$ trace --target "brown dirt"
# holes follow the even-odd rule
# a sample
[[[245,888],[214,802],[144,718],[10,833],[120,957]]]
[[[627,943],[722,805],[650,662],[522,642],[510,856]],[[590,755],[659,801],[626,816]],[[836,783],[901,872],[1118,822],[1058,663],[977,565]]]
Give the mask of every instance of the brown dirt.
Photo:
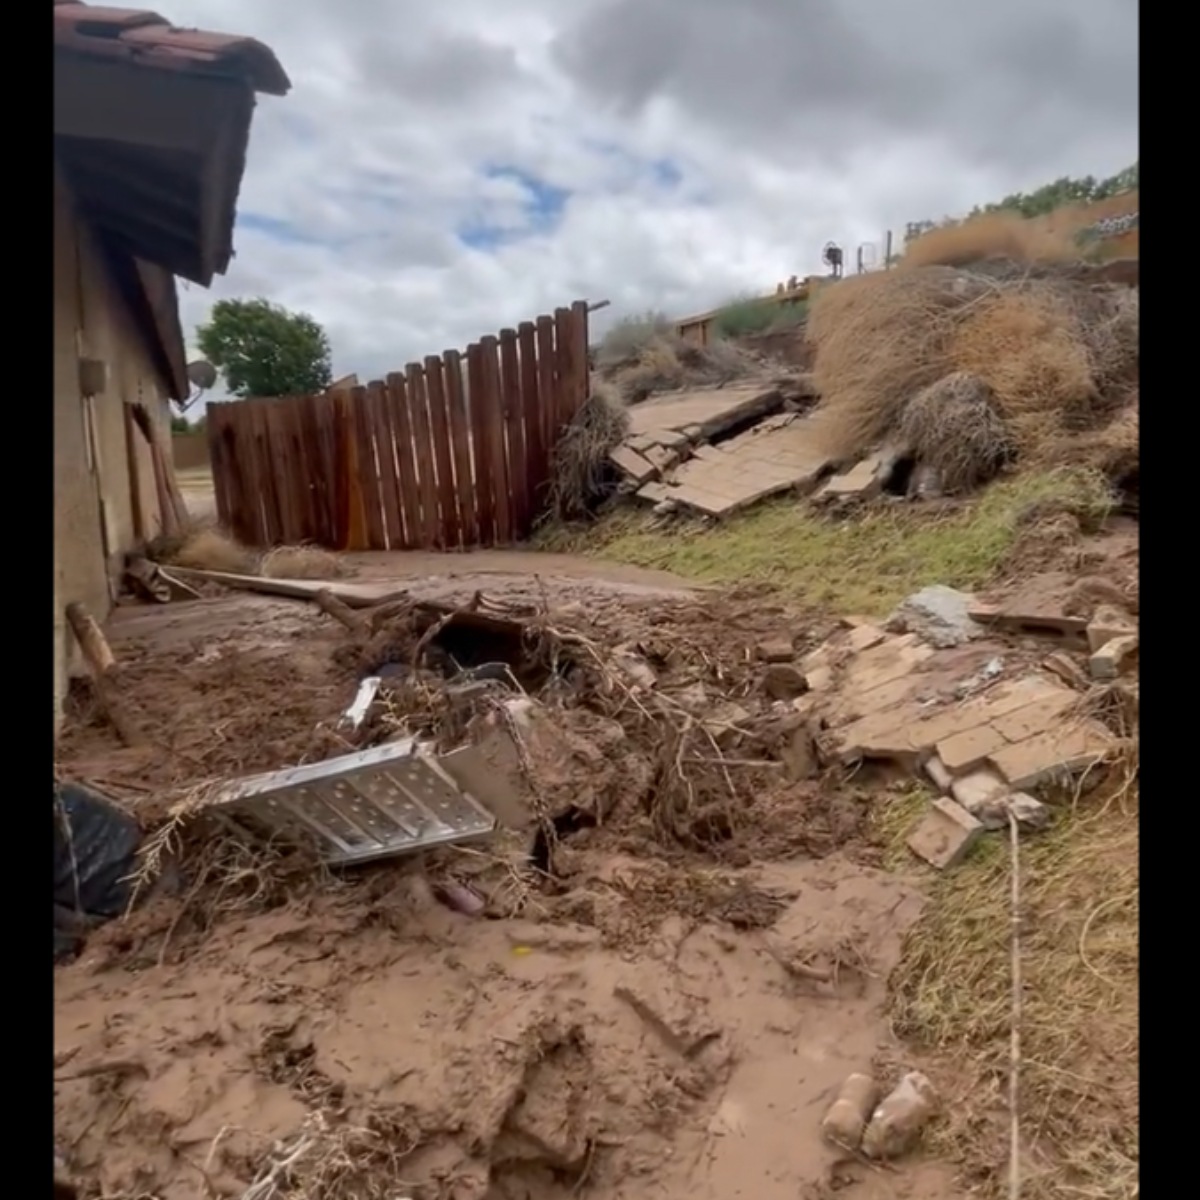
[[[185,858],[183,886],[94,935],[81,961],[56,971],[56,1053],[56,1132],[93,1197],[247,1196],[456,1200],[717,1196],[952,1196],[947,1173],[917,1160],[886,1176],[841,1158],[818,1141],[821,1111],[847,1072],[868,1069],[881,1051],[895,1062],[884,1022],[885,982],[922,904],[915,890],[873,868],[865,799],[831,781],[788,782],[777,765],[779,724],[752,649],[767,636],[791,636],[800,652],[827,632],[807,617],[745,594],[638,594],[634,585],[554,580],[510,589],[553,601],[542,627],[583,637],[605,663],[620,643],[659,676],[651,703],[591,664],[574,699],[547,700],[568,747],[538,778],[554,812],[585,805],[603,822],[557,843],[548,880],[529,871],[517,836],[332,877],[241,860],[197,876]],[[147,814],[168,788],[208,777],[274,768],[344,749],[326,734],[355,687],[342,629],[302,604],[234,596],[123,612],[113,628],[126,693],[156,738],[152,754],[120,749],[85,703],[76,709],[59,753],[60,770],[113,791]],[[695,691],[744,707],[736,743],[717,747],[679,714]],[[468,880],[488,899],[490,919],[470,919],[440,906],[429,887]],[[245,1191],[286,1144],[303,1148],[274,1193]],[[480,575],[414,581],[413,590],[467,599]]]
[[[129,934],[117,924],[94,940],[86,959],[56,974],[56,1050],[76,1052],[60,1077],[124,1063],[56,1084],[56,1130],[104,1195],[185,1196],[206,1180],[212,1195],[240,1196],[275,1140],[294,1136],[310,1112],[329,1113],[330,1133],[298,1166],[290,1195],[394,1197],[408,1180],[414,1196],[514,1198],[750,1195],[789,1200],[854,1169],[820,1144],[817,1129],[823,1106],[848,1072],[868,1069],[881,1039],[882,980],[897,961],[902,934],[920,910],[917,895],[895,880],[830,860],[775,867],[766,879],[797,895],[768,937],[670,915],[659,922],[654,939],[635,948],[606,948],[594,930],[532,922],[476,921],[413,900],[402,867],[381,868],[349,889],[221,925],[186,961],[163,966],[110,953]],[[781,963],[836,954],[855,947],[836,984],[815,983],[790,973]],[[920,1169],[894,1180],[894,1195],[938,1195]],[[340,1149],[348,1156],[339,1167],[320,1160]]]

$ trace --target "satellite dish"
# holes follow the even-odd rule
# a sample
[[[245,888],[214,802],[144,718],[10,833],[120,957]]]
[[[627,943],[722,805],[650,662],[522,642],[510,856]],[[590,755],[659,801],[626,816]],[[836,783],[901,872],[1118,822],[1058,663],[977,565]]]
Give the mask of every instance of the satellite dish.
[[[217,372],[214,366],[206,360],[200,359],[187,364],[186,371],[188,379],[194,386],[202,391],[210,389],[214,386],[217,380]]]

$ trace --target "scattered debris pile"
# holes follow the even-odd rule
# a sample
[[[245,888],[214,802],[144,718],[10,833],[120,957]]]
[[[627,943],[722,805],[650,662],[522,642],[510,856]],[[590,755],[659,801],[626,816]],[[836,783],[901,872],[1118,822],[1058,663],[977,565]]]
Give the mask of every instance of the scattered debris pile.
[[[936,780],[941,795],[911,839],[915,854],[946,870],[989,828],[1014,819],[1032,829],[1051,814],[1060,782],[1094,777],[1125,748],[1111,705],[1136,661],[1136,645],[1115,658],[1115,686],[1096,657],[1137,631],[1128,607],[984,601],[935,588],[910,599],[884,627],[850,619],[833,629],[747,596],[505,602],[470,592],[452,603],[315,582],[294,585],[297,634],[274,650],[272,678],[289,693],[273,711],[273,739],[232,759],[198,709],[162,706],[151,671],[121,673],[120,701],[171,746],[156,709],[210,732],[190,745],[197,786],[142,843],[143,876],[154,853],[180,850],[177,881],[125,920],[90,933],[83,958],[57,975],[56,1043],[83,1065],[56,1062],[56,1128],[73,1142],[72,1166],[105,1194],[171,1194],[201,1161],[215,1193],[267,1195],[283,1179],[294,1196],[454,1196],[464,1200],[585,1194],[617,1200],[631,1178],[671,1195],[688,1186],[692,1150],[704,1154],[711,1195],[729,1194],[753,1162],[771,1163],[755,1193],[777,1200],[855,1167],[826,1147],[830,1125],[794,1124],[795,1111],[820,1109],[850,1075],[865,1073],[880,1043],[879,1004],[920,900],[909,886],[872,868],[870,772],[893,767]],[[378,832],[333,784],[347,756],[375,755],[404,791],[413,747],[459,795],[488,799],[488,827],[464,844],[445,843],[330,876],[310,855],[212,818],[228,795],[230,761],[244,774],[290,766],[366,837]],[[873,1158],[907,1153],[937,1105],[929,1081],[907,1073],[888,1100],[864,1102],[847,1144]],[[96,729],[59,763],[64,775],[129,780],[152,761],[135,746],[97,748]],[[311,705],[312,679],[282,671],[301,645],[335,682]],[[184,644],[195,696],[211,691],[221,659]],[[225,649],[249,673],[263,652]],[[307,764],[279,755],[303,743]],[[922,1195],[951,1194],[922,1176]]]
[[[714,516],[726,515],[784,490],[811,491],[833,469],[834,462],[822,448],[821,421],[811,411],[817,399],[810,377],[795,374],[770,381],[745,382],[735,388],[697,390],[655,397],[630,411],[630,433],[610,455],[610,460],[623,479],[622,489],[657,505],[661,512],[678,509]]]

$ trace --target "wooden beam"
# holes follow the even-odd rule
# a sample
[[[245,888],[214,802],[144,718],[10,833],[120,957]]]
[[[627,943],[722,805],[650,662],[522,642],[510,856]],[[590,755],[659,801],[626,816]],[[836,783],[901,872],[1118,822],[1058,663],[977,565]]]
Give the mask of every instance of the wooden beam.
[[[103,60],[56,48],[54,60],[54,131],[56,135],[121,141],[144,146],[207,153],[221,129],[226,110],[220,98],[246,89],[245,81],[151,69],[126,62]]]

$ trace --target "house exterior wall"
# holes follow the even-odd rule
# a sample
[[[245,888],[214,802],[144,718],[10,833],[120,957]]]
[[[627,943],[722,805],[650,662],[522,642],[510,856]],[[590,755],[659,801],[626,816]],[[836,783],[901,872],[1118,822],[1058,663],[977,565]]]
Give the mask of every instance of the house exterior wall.
[[[54,663],[55,729],[57,734],[69,674],[75,663],[76,649],[65,624],[64,607],[80,600],[97,620],[104,620],[112,608],[123,555],[135,545],[132,494],[124,403],[141,402],[156,424],[169,426],[169,408],[164,388],[146,345],[115,288],[85,224],[76,216],[69,192],[56,170],[54,252]],[[81,393],[79,361],[84,356],[109,364],[105,391],[87,398]]]

